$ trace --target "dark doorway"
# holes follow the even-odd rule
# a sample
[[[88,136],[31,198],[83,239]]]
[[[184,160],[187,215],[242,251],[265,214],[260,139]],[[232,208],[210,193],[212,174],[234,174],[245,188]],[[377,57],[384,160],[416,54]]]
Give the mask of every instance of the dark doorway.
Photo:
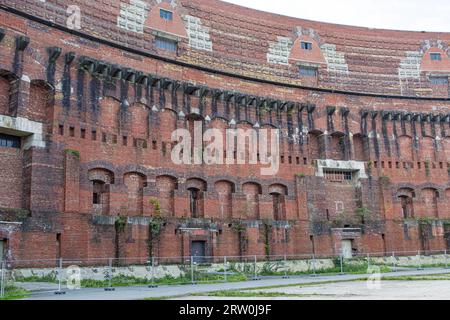
[[[203,263],[205,262],[206,252],[206,241],[192,241],[191,244],[191,255],[193,258],[194,262],[199,263]]]

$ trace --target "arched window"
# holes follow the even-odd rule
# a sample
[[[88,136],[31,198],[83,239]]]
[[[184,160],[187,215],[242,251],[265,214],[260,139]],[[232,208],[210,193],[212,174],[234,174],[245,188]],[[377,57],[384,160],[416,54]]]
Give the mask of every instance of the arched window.
[[[107,170],[103,169],[93,169],[89,171],[89,179],[92,184],[92,196],[91,200],[94,213],[99,214],[105,215],[109,214],[110,190],[110,186],[114,181],[114,177],[113,173]]]
[[[274,220],[279,221],[287,220],[286,219],[285,198],[287,194],[287,188],[283,185],[276,184],[269,187],[269,192],[272,197],[273,211],[273,216]]]

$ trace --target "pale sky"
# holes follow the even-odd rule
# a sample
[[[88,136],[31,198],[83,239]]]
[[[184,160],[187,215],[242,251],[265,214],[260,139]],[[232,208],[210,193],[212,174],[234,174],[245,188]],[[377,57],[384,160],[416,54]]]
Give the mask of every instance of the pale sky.
[[[373,28],[420,31],[450,32],[450,0],[224,0],[228,2],[256,9],[304,19]]]

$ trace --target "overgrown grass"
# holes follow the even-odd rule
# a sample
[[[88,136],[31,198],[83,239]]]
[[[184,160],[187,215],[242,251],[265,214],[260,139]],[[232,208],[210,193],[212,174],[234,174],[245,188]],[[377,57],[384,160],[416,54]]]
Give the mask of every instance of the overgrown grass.
[[[5,289],[5,295],[4,297],[0,297],[0,300],[14,300],[23,299],[27,297],[28,297],[29,293],[28,291],[22,288],[15,286],[6,286]]]
[[[285,276],[283,275],[292,276],[310,275],[314,273],[312,270],[295,272],[289,271],[284,271],[274,270],[264,266],[262,270],[257,275],[264,276]],[[364,274],[368,273],[368,264],[363,262],[359,263],[344,263],[342,271],[347,274]],[[333,267],[322,269],[316,269],[315,272],[316,274],[325,275],[330,275],[337,274],[341,273],[341,268],[339,262]],[[380,273],[387,273],[392,271],[392,267],[385,265],[377,265],[380,269]]]
[[[29,282],[48,283],[58,283],[58,280],[55,274],[51,273],[50,274],[43,276],[35,276],[37,275],[26,277],[19,277],[14,280],[17,282]]]

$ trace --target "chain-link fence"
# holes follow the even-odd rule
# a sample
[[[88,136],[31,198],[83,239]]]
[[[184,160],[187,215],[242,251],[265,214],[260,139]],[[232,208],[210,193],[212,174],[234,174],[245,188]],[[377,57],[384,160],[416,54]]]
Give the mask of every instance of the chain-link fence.
[[[55,294],[63,294],[68,290],[84,288],[104,288],[104,290],[111,291],[118,287],[130,286],[157,287],[163,285],[178,285],[229,282],[250,281],[271,278],[281,278],[343,274],[359,274],[382,273],[431,268],[448,268],[450,264],[450,257],[445,250],[440,251],[411,251],[384,253],[361,253],[350,256],[338,255],[315,255],[251,256],[180,257],[74,259],[36,260],[9,260],[1,263],[1,277],[0,298],[20,297],[24,290],[36,292],[55,292]]]

